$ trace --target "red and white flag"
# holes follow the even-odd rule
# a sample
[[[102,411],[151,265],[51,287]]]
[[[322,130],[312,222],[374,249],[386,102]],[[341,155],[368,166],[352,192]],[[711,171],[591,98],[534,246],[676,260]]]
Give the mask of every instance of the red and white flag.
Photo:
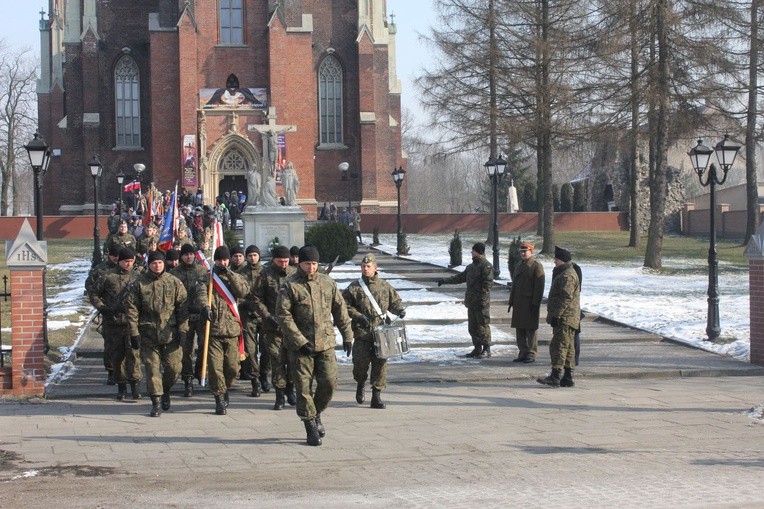
[[[136,190],[140,191],[141,190],[141,186],[140,182],[137,181],[133,181],[129,183],[124,185],[124,191],[127,192],[133,192]]]

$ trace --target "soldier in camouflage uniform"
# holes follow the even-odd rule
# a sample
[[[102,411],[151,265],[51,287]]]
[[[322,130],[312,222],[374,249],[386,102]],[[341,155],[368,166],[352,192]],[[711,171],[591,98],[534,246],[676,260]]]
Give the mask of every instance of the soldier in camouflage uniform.
[[[85,282],[85,291],[89,301],[97,309],[94,299],[95,292],[100,281],[106,274],[114,271],[119,268],[117,263],[120,249],[116,244],[109,249],[107,259],[92,268]],[[107,385],[113,385],[116,383],[110,353],[110,345],[111,337],[102,333],[104,344],[103,359],[104,367],[107,372]]]
[[[553,327],[553,336],[549,346],[552,368],[550,375],[544,378],[537,378],[538,383],[555,387],[574,387],[574,383],[572,374],[575,361],[574,346],[573,342],[576,331],[580,324],[580,281],[571,261],[573,255],[567,250],[556,246],[552,281],[548,296],[546,322]],[[560,376],[564,367],[564,376]]]
[[[276,316],[284,337],[284,344],[288,351],[290,365],[297,387],[297,414],[304,421],[308,445],[320,446],[326,431],[321,421],[321,413],[328,407],[337,384],[338,368],[334,350],[336,342],[334,325],[338,326],[343,339],[343,348],[347,356],[351,356],[353,339],[351,324],[345,302],[332,278],[318,272],[319,253],[313,246],[307,246],[299,249],[299,268],[295,274],[288,277],[282,286],[276,308]],[[315,391],[311,392],[311,385],[314,378],[316,382]]]
[[[135,238],[128,230],[128,225],[126,220],[122,219],[119,224],[119,225],[116,235],[109,235],[105,243],[104,251],[108,253],[112,245],[116,245],[118,248],[127,247],[136,250],[137,248],[137,242]]]
[[[109,353],[118,390],[117,401],[125,400],[127,383],[129,380],[133,400],[140,399],[138,384],[141,378],[140,361],[134,350],[130,346],[130,335],[124,305],[125,299],[130,290],[130,286],[139,275],[133,268],[136,253],[131,248],[121,248],[118,257],[118,268],[114,272],[110,272],[100,279],[92,297],[94,305],[103,318],[103,336],[109,338]]]
[[[195,251],[192,245],[186,243],[182,248],[180,253],[181,259],[179,265],[169,272],[182,281],[188,295],[187,299],[189,322],[189,330],[185,342],[182,346],[183,353],[181,377],[184,383],[184,397],[190,397],[194,395],[193,378],[201,378],[200,369],[200,360],[198,354],[196,366],[194,364],[194,356],[195,344],[197,351],[201,350],[206,324],[206,315],[202,316],[205,306],[200,307],[198,303],[206,303],[209,274],[204,267],[196,263]]]
[[[294,394],[294,386],[289,366],[287,351],[283,342],[283,335],[276,316],[276,309],[280,288],[287,278],[298,270],[290,265],[289,249],[284,246],[278,246],[272,250],[272,262],[262,273],[254,290],[256,312],[261,317],[263,328],[263,334],[269,355],[272,372],[272,381],[275,388],[276,398],[274,405],[275,410],[284,409],[287,386],[290,386],[289,394]],[[261,375],[264,368],[261,362]],[[294,405],[297,399],[289,403]]]
[[[387,406],[381,399],[381,392],[386,387],[387,367],[387,359],[380,359],[375,354],[373,329],[383,323],[384,318],[378,315],[374,306],[370,301],[359,281],[352,281],[343,294],[348,310],[348,314],[352,321],[355,341],[353,351],[353,376],[357,383],[356,400],[359,405],[365,401],[365,384],[371,364],[371,379],[372,393],[371,408],[383,409]],[[395,288],[378,276],[376,258],[372,253],[364,257],[361,262],[362,279],[384,316],[389,312],[402,318],[406,315],[402,301]]]
[[[159,233],[156,225],[152,222],[147,225],[146,230],[146,235],[139,241],[138,248],[138,253],[142,255],[148,253],[151,242],[158,243]]]
[[[491,356],[490,306],[490,295],[493,284],[493,270],[492,266],[485,257],[485,243],[475,243],[472,249],[472,256],[473,262],[464,271],[449,278],[438,280],[438,286],[445,284],[458,284],[467,282],[464,303],[468,311],[468,330],[475,348],[465,357],[476,358],[485,358]]]
[[[181,371],[182,353],[181,345],[185,343],[188,330],[188,308],[186,304],[187,294],[182,282],[174,276],[165,272],[164,257],[160,251],[150,252],[148,259],[148,270],[141,274],[135,282],[126,302],[127,315],[130,332],[130,341],[133,349],[140,349],[141,359],[146,369],[147,387],[152,402],[151,417],[158,417],[162,410],[168,410],[171,404],[169,391],[176,381]],[[161,399],[161,411],[158,407]]]
[[[215,398],[215,414],[220,415],[225,415],[229,400],[228,391],[233,384],[239,369],[240,361],[238,343],[242,330],[241,324],[226,301],[217,290],[213,290],[213,297],[210,318],[210,328],[208,348],[208,372],[210,383],[210,389]],[[250,287],[244,277],[232,271],[229,266],[230,260],[230,252],[226,246],[220,246],[215,250],[213,270],[230,292],[234,300],[234,306],[237,300],[242,298],[249,293]]]
[[[246,358],[242,363],[240,376],[242,380],[250,380],[252,389],[249,397],[257,397],[261,396],[260,379],[260,369],[258,361],[258,338],[261,327],[262,328],[255,304],[255,296],[252,290],[256,288],[264,267],[260,263],[260,249],[254,245],[249,245],[245,252],[246,263],[240,267],[237,273],[243,276],[249,284],[251,291],[239,303],[239,311],[242,320]]]

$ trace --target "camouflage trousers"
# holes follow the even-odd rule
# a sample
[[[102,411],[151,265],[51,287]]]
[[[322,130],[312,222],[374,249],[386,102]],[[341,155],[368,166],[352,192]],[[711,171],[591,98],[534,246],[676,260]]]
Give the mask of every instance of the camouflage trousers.
[[[199,354],[201,350],[206,326],[206,322],[202,320],[189,321],[189,330],[187,334],[186,342],[182,346],[182,364],[181,377],[184,381],[199,378],[201,361]],[[194,353],[197,358],[194,363]]]
[[[287,351],[283,346],[283,340],[281,334],[268,334],[268,348],[271,365],[272,375],[272,385],[276,388],[285,388],[287,384],[293,382],[293,377],[290,368],[290,363]]]
[[[553,327],[553,335],[549,347],[551,360],[553,369],[573,368],[575,364],[575,358],[574,337],[577,330],[566,325],[562,325],[557,327]]]
[[[227,392],[234,382],[240,366],[238,343],[238,337],[220,337],[214,336],[209,338],[208,357],[208,374],[210,390],[213,395],[221,395]]]
[[[387,369],[387,360],[378,358],[375,353],[373,337],[371,334],[360,338],[356,338],[353,344],[352,355],[354,380],[358,383],[364,383],[368,377],[369,367],[371,365],[371,386],[376,389],[382,390],[386,387]]]
[[[132,349],[129,344],[129,329],[127,325],[111,325],[103,324],[103,331],[104,337],[109,337],[109,349],[108,353],[114,374],[115,383],[123,383],[141,380],[141,370],[138,352]]]
[[[490,308],[487,306],[477,306],[475,307],[468,307],[468,331],[471,337],[474,346],[483,345],[491,345],[490,314]]]
[[[303,355],[296,351],[289,351],[288,356],[295,383],[297,398],[296,411],[301,420],[309,420],[315,418],[317,413],[322,413],[329,405],[337,385],[338,371],[335,353],[333,348],[310,355]],[[311,394],[311,383],[315,379],[315,389]]]
[[[259,331],[258,322],[252,319],[245,319],[244,322],[243,334],[246,357],[241,363],[241,369],[242,373],[248,375],[252,379],[257,379],[260,374],[260,368],[258,360],[259,345],[258,342]]]
[[[178,340],[174,339],[169,343],[161,344],[154,340],[142,339],[140,351],[141,359],[145,367],[146,373],[147,389],[149,396],[161,396],[173,386],[179,377],[182,366],[182,348]]]
[[[267,376],[272,371],[272,363],[268,346],[269,342],[268,335],[263,331],[261,331],[258,338],[259,356],[259,371],[263,376]]]

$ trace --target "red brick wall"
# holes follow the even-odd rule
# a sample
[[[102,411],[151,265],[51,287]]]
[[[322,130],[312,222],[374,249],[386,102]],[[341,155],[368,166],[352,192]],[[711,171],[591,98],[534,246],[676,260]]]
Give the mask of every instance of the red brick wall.
[[[750,363],[764,366],[764,306],[761,305],[764,301],[764,259],[749,260],[750,324]]]
[[[45,216],[43,219],[44,239],[93,239],[94,216]],[[14,240],[17,236],[22,224],[25,219],[29,220],[32,229],[36,232],[36,217],[16,216],[18,217],[0,217],[0,240]],[[100,239],[102,244],[108,234],[107,216],[99,215]]]

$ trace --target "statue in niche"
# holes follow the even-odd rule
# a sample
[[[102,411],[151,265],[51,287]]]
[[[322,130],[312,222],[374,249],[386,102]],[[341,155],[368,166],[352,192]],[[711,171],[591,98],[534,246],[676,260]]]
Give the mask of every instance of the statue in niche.
[[[297,205],[297,201],[296,201],[299,188],[299,180],[296,171],[292,162],[289,162],[282,174],[282,181],[284,188],[284,197],[286,206],[293,206]]]

